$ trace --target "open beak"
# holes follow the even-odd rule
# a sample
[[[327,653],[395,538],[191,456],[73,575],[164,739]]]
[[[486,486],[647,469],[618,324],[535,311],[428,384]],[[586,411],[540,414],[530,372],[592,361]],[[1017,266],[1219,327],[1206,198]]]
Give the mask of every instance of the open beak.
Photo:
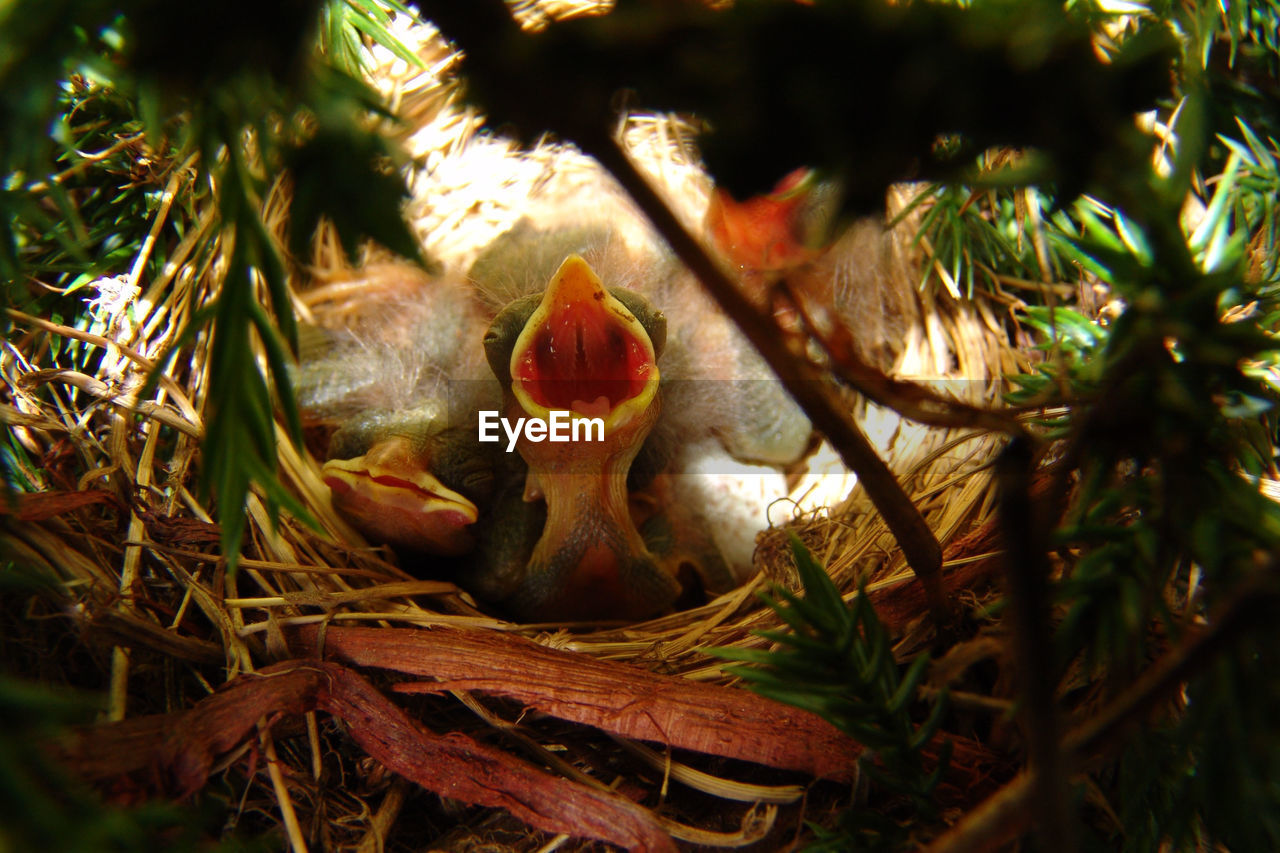
[[[571,419],[600,419],[603,434],[583,431],[591,440],[532,442],[526,435],[516,445],[528,465],[525,500],[545,499],[548,517],[519,588],[508,603],[521,617],[534,619],[643,618],[670,606],[681,588],[648,551],[629,514],[626,481],[631,464],[657,418],[659,410],[657,359],[665,336],[665,319],[633,294],[609,293],[584,259],[574,255],[566,259],[516,335],[504,364],[505,341],[487,341],[496,373],[509,375],[507,416],[549,419],[553,411],[568,412]],[[501,315],[490,330],[510,337],[514,324],[503,326]],[[642,308],[646,323],[623,300]]]
[[[465,553],[475,544],[469,529],[479,516],[476,505],[459,493],[445,486],[427,469],[428,461],[410,439],[396,435],[377,441],[362,455],[347,459],[332,459],[323,464],[322,477],[332,491],[334,506],[368,538],[411,550],[452,556]]]
[[[604,418],[606,433],[623,428],[652,405],[657,392],[659,375],[654,344],[640,320],[617,298],[609,293],[589,265],[580,256],[570,255],[554,275],[542,299],[514,343],[510,361],[511,389],[518,403],[528,414],[545,418],[553,410],[569,411],[575,417]]]

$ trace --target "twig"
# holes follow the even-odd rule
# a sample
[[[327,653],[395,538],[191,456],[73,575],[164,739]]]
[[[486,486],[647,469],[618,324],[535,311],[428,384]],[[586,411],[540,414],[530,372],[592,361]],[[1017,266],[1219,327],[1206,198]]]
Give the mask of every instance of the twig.
[[[1049,628],[1050,618],[1046,519],[1031,496],[1031,476],[1034,457],[1028,440],[1016,438],[1001,455],[997,465],[1002,533],[1006,544],[1005,571],[1010,601],[1008,616],[1023,694],[1031,765],[1037,770],[1032,783],[1042,846],[1045,850],[1067,853],[1075,848],[1068,808],[1070,798],[1059,742],[1058,710],[1055,695],[1056,667]]]
[[[994,850],[1017,837],[1030,825],[1032,818],[1030,804],[1035,784],[1035,773],[1025,770],[965,815],[963,820],[924,849],[920,853],[977,853]]]
[[[287,786],[280,768],[280,762],[270,730],[265,718],[259,722],[259,732],[266,759],[267,767],[293,853],[307,853],[307,848]]]
[[[665,743],[681,748],[840,780],[846,779],[863,747],[815,714],[746,691],[702,684],[545,647],[519,636],[440,625],[428,631],[385,628],[329,627],[320,646],[320,631],[309,626],[286,630],[285,636],[294,654],[317,654],[355,666],[369,666],[437,680],[417,683],[401,682],[393,689],[406,693],[439,693],[456,689],[504,696],[530,709],[626,737]]]
[[[389,786],[377,810],[370,820],[368,829],[358,848],[356,853],[382,853],[391,829],[399,815],[409,792],[409,783],[402,777],[396,777]]]
[[[925,587],[938,624],[948,621],[948,610],[940,585],[941,547],[931,529],[857,425],[848,417],[824,375],[813,365],[791,351],[784,336],[772,319],[760,313],[677,219],[613,139],[605,135],[601,140],[578,138],[579,144],[615,176],[685,265],[689,267],[778,376],[783,385],[818,430],[824,434],[859,480],[901,547],[909,565]]]
[[[724,799],[753,803],[791,804],[799,800],[805,795],[805,789],[798,785],[762,785],[735,781],[700,771],[682,762],[671,761],[669,754],[661,754],[634,740],[611,735],[611,739],[623,749],[659,772],[668,774],[669,778],[701,792]]]
[[[137,133],[120,139],[107,148],[99,152],[92,153],[76,152],[82,159],[73,164],[63,171],[54,175],[47,181],[36,182],[27,187],[27,191],[33,194],[39,194],[49,191],[52,185],[61,183],[92,165],[105,159],[119,151],[143,139],[144,133]]]
[[[112,654],[106,719],[112,722],[118,722],[124,719],[127,711],[129,662],[129,650],[121,646],[117,646],[112,649]]]
[[[459,590],[455,584],[445,581],[424,580],[397,582],[345,591],[318,591],[306,590],[274,596],[231,598],[224,598],[223,605],[229,608],[264,608],[282,606],[330,606],[374,599],[404,598],[423,595],[456,594]]]
[[[829,335],[822,334],[802,299],[789,292],[788,300],[797,310],[810,336],[820,344],[830,359],[833,370],[841,380],[872,402],[891,409],[905,417],[926,425],[948,428],[978,428],[1015,435],[1025,434],[1013,410],[1002,411],[984,408],[942,397],[923,384],[892,378],[861,358],[852,344],[852,338],[848,328],[841,324]]]
[[[134,395],[111,390],[110,386],[101,380],[76,371],[61,369],[45,369],[26,374],[18,380],[21,385],[29,387],[54,381],[73,386],[99,399],[107,401],[127,411],[150,417],[183,433],[197,439],[203,438],[203,428],[187,420],[170,408],[148,401],[138,401]]]
[[[199,154],[194,152],[174,171],[162,195],[162,202],[131,268],[128,277],[128,283],[132,286],[138,286],[142,272],[153,250],[158,234],[167,218],[177,194],[178,187],[183,175],[193,166]]]
[[[1066,739],[1065,749],[1081,756],[1091,756],[1101,751],[1130,725],[1146,715],[1160,702],[1206,665],[1244,630],[1252,626],[1255,621],[1272,620],[1280,604],[1280,591],[1276,587],[1280,558],[1273,557],[1249,580],[1244,582],[1210,617],[1208,627],[1194,633],[1147,670],[1132,686],[1089,720],[1076,727]]]
[[[12,309],[6,309],[6,313],[16,321],[68,338],[82,341],[109,350],[113,348],[127,356],[147,372],[155,372],[156,362],[135,349],[102,336],[52,322]],[[173,395],[175,403],[187,419],[198,428],[202,428],[199,414],[181,387],[171,378],[163,373],[158,374],[161,386]]]

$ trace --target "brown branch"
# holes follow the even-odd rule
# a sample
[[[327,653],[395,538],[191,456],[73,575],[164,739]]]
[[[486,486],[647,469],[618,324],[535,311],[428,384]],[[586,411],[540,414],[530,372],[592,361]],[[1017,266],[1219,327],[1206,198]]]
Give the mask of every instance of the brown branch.
[[[378,667],[409,675],[430,676],[441,680],[396,686],[403,692],[472,691],[506,697],[534,710],[621,736],[843,781],[851,781],[862,746],[814,714],[741,689],[694,682],[543,646],[515,635],[438,626],[428,629],[309,627],[285,631],[294,652],[314,653],[322,642],[324,655],[353,665]],[[938,797],[948,802],[971,803],[976,793],[989,790],[994,777],[1004,778],[1010,772],[1006,762],[991,749],[971,739],[941,734],[925,751],[930,761],[935,761],[944,737],[952,742],[951,760]]]
[[[1034,809],[1040,828],[1040,843],[1045,850],[1069,853],[1074,847],[1067,778],[1059,742],[1059,712],[1056,700],[1057,672],[1050,629],[1049,561],[1047,557],[1048,519],[1039,502],[1033,501],[1031,484],[1034,459],[1029,440],[1016,438],[999,457],[996,471],[999,490],[999,514],[1005,547],[1005,575],[1010,604],[1005,618],[1013,644],[1023,698],[1030,765],[1037,770],[1033,778]]]
[[[522,821],[541,830],[600,840],[636,851],[675,851],[675,845],[650,812],[622,797],[549,774],[495,748],[485,746],[460,733],[438,735],[420,727],[359,675],[335,663],[288,661],[239,678],[184,713],[94,727],[61,750],[63,759],[84,776],[101,780],[150,768],[152,781],[163,789],[186,797],[203,787],[216,761],[256,734],[258,721],[265,716],[322,710],[344,721],[353,740],[388,769],[442,796],[484,806],[505,809]]]
[[[809,311],[804,298],[787,288],[787,300],[797,311],[810,337],[816,340],[830,359],[832,369],[839,379],[872,402],[891,409],[902,416],[926,425],[947,428],[975,428],[1016,435],[1024,435],[1023,427],[1011,411],[993,410],[942,397],[921,383],[895,379],[867,362],[858,354],[850,330],[837,320],[835,327],[829,334],[823,334]]]
[[[113,609],[90,610],[90,618],[82,623],[87,637],[94,641],[153,651],[166,659],[188,661],[201,664],[226,664],[227,652],[221,644],[180,633],[144,617]]]
[[[1273,621],[1280,604],[1280,590],[1277,586],[1280,557],[1273,557],[1253,578],[1242,583],[1235,592],[1210,615],[1208,626],[1198,631],[1191,631],[1183,642],[1146,670],[1132,686],[1090,719],[1080,723],[1066,738],[1064,749],[1082,756],[1092,756],[1101,752],[1145,717],[1160,703],[1206,666],[1244,631],[1260,623]]]
[[[76,491],[54,490],[32,493],[10,495],[0,501],[0,515],[12,514],[16,520],[27,522],[38,522],[70,513],[95,504],[109,504],[118,509],[123,509],[122,505],[112,492],[98,489]]]
[[[742,690],[698,683],[546,647],[514,635],[441,626],[422,629],[306,627],[285,631],[294,654],[316,654],[352,665],[388,669],[405,674],[442,679],[437,683],[400,686],[407,691],[466,690],[504,696],[549,715],[602,729],[613,734],[806,773],[813,776],[848,780],[862,747],[816,715]]]
[[[949,621],[949,611],[940,584],[941,549],[938,540],[890,470],[848,414],[825,375],[807,359],[791,350],[786,337],[772,318],[758,311],[670,210],[612,138],[603,135],[598,138],[577,138],[577,142],[615,176],[684,264],[690,268],[719,305],[778,376],[784,387],[857,477],[898,542],[909,565],[925,587],[939,625]]]

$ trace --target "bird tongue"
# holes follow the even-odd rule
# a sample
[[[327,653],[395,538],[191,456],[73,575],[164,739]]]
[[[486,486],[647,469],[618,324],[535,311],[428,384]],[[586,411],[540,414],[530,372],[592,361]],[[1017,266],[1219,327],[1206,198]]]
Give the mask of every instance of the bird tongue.
[[[607,396],[601,395],[593,401],[589,403],[578,399],[573,400],[569,408],[573,411],[579,414],[590,417],[603,417],[608,415],[612,408],[611,402]]]

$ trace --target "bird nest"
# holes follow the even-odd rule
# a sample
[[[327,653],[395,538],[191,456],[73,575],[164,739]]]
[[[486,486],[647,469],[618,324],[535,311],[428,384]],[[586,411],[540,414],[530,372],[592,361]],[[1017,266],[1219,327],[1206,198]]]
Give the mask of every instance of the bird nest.
[[[7,419],[39,468],[25,473],[45,491],[20,503],[6,526],[13,559],[58,580],[19,614],[7,607],[5,634],[49,680],[109,691],[108,726],[84,731],[65,748],[79,774],[91,780],[111,780],[118,794],[156,790],[189,794],[213,777],[224,779],[231,818],[250,830],[279,825],[295,848],[354,849],[552,849],[571,835],[660,850],[669,836],[699,847],[781,846],[846,802],[858,746],[815,716],[749,695],[709,649],[770,647],[757,632],[781,626],[759,593],[796,584],[788,537],[799,536],[848,599],[864,584],[902,657],[936,639],[924,593],[883,520],[837,454],[823,443],[792,476],[792,493],[769,508],[770,526],[758,533],[753,580],[704,604],[635,624],[516,624],[487,609],[447,577],[416,577],[335,514],[316,459],[277,425],[280,480],[317,523],[315,529],[285,510],[276,522],[262,493],[248,498],[246,540],[234,575],[219,548],[219,513],[240,511],[201,502],[193,486],[210,398],[207,337],[187,341],[153,387],[143,383],[196,309],[216,298],[229,260],[224,238],[207,227],[190,233],[161,277],[140,287],[131,279],[98,283],[93,332],[34,317],[15,317],[22,334],[3,353]],[[456,60],[429,30],[413,29],[426,72],[381,54],[372,78],[406,122],[397,129],[415,159],[409,217],[427,253],[446,273],[464,271],[492,241],[524,217],[548,215],[589,197],[622,230],[648,227],[600,167],[568,146],[545,143],[530,149],[479,131],[481,120],[454,101],[449,75]],[[907,216],[879,241],[865,337],[884,339],[896,378],[926,380],[944,394],[973,404],[998,401],[1001,376],[1021,365],[998,305],[916,285],[928,256]],[[994,555],[990,463],[1001,439],[977,426],[923,427],[884,407],[850,401],[849,408],[943,545],[946,589],[954,599],[982,597]],[[672,117],[633,116],[622,132],[629,150],[687,224],[697,227],[711,191],[683,121]],[[311,258],[293,268],[294,299],[302,319],[315,321],[394,260],[369,247],[360,266],[351,268],[333,236],[322,231]],[[954,808],[974,803],[998,771],[979,744],[958,743],[941,798]],[[53,366],[52,351],[69,338],[102,351],[90,374]],[[283,182],[266,202],[269,221],[281,223],[289,205]],[[888,199],[889,215],[901,211],[915,191],[901,186]],[[168,213],[171,197],[155,213],[157,229]]]

